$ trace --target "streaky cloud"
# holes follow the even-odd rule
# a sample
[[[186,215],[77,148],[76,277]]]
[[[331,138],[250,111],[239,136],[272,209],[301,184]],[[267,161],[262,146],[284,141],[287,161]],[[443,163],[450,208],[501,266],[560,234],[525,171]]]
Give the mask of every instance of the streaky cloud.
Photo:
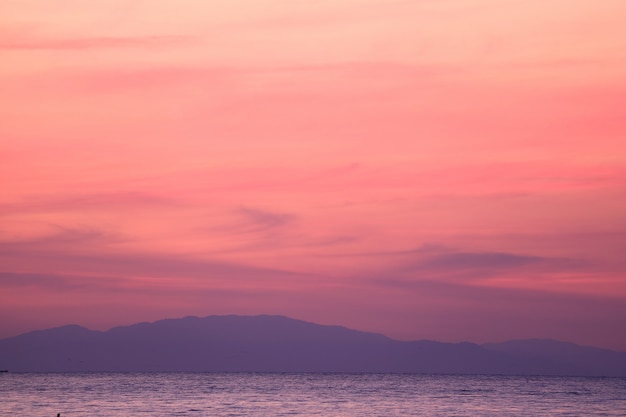
[[[491,269],[514,268],[545,261],[545,258],[537,256],[520,255],[508,253],[496,252],[475,253],[465,252],[457,252],[434,256],[419,264],[426,269],[465,269],[486,268]]]
[[[94,210],[136,207],[173,206],[177,205],[178,201],[176,197],[160,195],[143,191],[111,191],[107,192],[78,193],[61,195],[43,194],[30,196],[26,195],[19,200],[0,204],[0,216],[9,214],[22,213],[56,212]]]
[[[292,222],[295,217],[293,214],[275,212],[243,206],[236,210],[236,212],[246,218],[247,222],[251,223],[255,229],[270,229],[280,227]]]
[[[144,36],[122,37],[109,36],[64,38],[23,36],[5,36],[0,41],[0,50],[29,50],[33,51],[42,50],[69,50],[109,49],[130,48],[152,48],[173,47],[197,41],[195,38],[187,36]]]

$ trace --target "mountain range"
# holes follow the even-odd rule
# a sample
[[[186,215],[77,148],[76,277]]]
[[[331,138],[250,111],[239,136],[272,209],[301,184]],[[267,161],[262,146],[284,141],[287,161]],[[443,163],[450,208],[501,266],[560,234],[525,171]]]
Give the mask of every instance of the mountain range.
[[[26,333],[15,337],[0,340],[0,368],[15,372],[267,372],[371,372],[456,374],[611,376],[626,377],[626,353],[551,340],[535,339],[482,344],[468,343],[444,343],[424,340],[416,341],[398,341],[379,334],[358,331],[338,326],[321,325],[280,316],[230,316],[187,317],[113,328],[103,332],[72,325]]]

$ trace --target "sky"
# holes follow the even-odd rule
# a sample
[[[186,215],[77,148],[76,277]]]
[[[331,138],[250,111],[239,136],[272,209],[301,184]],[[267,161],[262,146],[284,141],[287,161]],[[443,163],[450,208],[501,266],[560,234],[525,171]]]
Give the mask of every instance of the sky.
[[[189,315],[236,314],[278,314],[322,324],[336,324],[407,340],[492,342],[524,338],[550,338],[626,351],[626,70],[626,3],[622,0],[319,0],[315,1],[257,0],[4,0],[0,12],[0,337],[72,323],[95,329]]]

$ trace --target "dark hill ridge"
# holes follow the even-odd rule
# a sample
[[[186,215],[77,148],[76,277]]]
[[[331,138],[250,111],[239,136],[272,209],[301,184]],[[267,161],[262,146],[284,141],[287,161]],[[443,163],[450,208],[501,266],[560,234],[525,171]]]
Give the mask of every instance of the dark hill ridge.
[[[398,341],[379,334],[362,332],[338,326],[324,326],[279,316],[231,316],[187,317],[113,328],[105,332],[94,331],[75,325],[27,333],[16,337],[0,340],[0,369],[23,372],[160,371],[225,372],[231,371],[270,372],[380,372],[536,375],[626,376],[626,353],[579,346],[563,342],[530,340],[480,345],[469,343],[443,343],[428,341]]]

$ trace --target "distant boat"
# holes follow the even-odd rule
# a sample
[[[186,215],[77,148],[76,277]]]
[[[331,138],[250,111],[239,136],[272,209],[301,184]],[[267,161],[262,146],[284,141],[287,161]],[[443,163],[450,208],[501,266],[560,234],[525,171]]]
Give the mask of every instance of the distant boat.
[[[9,371],[7,370],[0,370],[0,373],[6,373]]]

